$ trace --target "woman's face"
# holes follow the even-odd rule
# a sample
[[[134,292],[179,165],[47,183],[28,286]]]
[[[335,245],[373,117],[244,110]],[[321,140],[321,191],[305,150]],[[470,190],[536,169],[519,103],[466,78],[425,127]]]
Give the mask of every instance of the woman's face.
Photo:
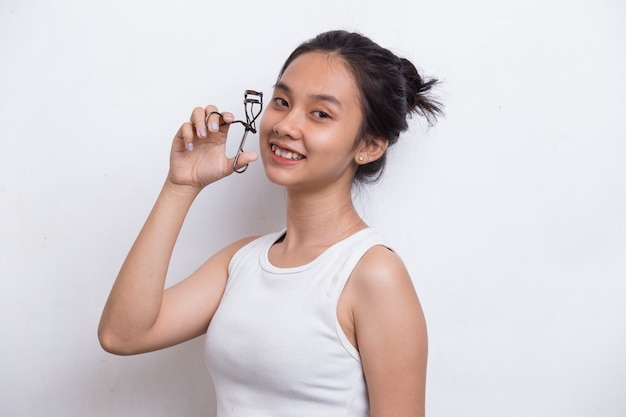
[[[260,126],[260,151],[267,177],[274,183],[295,189],[314,190],[329,186],[350,186],[356,168],[355,155],[355,142],[360,131],[362,115],[357,86],[351,72],[343,59],[326,53],[313,52],[301,55],[290,64],[275,87],[272,98],[264,113]]]

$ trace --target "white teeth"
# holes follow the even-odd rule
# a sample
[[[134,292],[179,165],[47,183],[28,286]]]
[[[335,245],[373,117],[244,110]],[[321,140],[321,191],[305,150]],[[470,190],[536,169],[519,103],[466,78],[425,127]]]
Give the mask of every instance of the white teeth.
[[[286,159],[297,160],[303,159],[303,156],[295,152],[288,151],[279,149],[276,145],[271,145],[271,149],[274,154],[281,157]]]

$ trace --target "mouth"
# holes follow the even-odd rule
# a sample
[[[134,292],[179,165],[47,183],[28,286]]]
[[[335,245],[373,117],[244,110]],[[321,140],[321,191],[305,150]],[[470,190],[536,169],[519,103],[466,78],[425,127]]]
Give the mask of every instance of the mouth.
[[[272,143],[271,148],[272,153],[279,157],[285,158],[285,159],[297,161],[298,160],[304,159],[304,156],[292,151],[284,149],[279,148],[277,145],[273,144]]]

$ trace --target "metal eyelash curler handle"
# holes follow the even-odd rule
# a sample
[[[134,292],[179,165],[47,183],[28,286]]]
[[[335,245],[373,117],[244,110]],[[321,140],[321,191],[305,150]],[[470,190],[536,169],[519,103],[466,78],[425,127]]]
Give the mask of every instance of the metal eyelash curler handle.
[[[244,125],[244,133],[233,162],[233,171],[237,173],[242,173],[246,171],[248,167],[248,163],[242,167],[237,168],[238,159],[240,155],[244,150],[243,149],[248,132],[250,131],[254,134],[257,133],[256,124],[256,120],[262,112],[263,106],[263,93],[253,90],[246,90],[244,93],[244,105],[246,117],[246,122],[240,121],[235,121]]]
[[[263,93],[252,90],[245,90],[244,97],[244,105],[246,117],[246,121],[238,120],[234,120],[229,124],[238,123],[244,125],[244,133],[233,162],[233,171],[237,173],[242,173],[246,171],[248,164],[237,169],[237,164],[240,154],[244,151],[243,148],[248,132],[257,133],[256,120],[261,114],[263,106],[263,100],[262,102]],[[208,114],[205,119],[205,124],[208,123],[208,118],[213,114],[217,114],[222,117],[221,112],[213,111]],[[221,123],[220,126],[223,126],[227,123]],[[254,107],[258,105],[258,109]]]

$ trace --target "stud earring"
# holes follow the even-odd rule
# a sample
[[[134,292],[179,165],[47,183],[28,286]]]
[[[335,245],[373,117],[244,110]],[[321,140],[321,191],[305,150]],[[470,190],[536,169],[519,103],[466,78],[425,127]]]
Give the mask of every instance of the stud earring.
[[[363,162],[365,158],[361,155],[362,156],[359,156],[358,160],[361,162]]]

